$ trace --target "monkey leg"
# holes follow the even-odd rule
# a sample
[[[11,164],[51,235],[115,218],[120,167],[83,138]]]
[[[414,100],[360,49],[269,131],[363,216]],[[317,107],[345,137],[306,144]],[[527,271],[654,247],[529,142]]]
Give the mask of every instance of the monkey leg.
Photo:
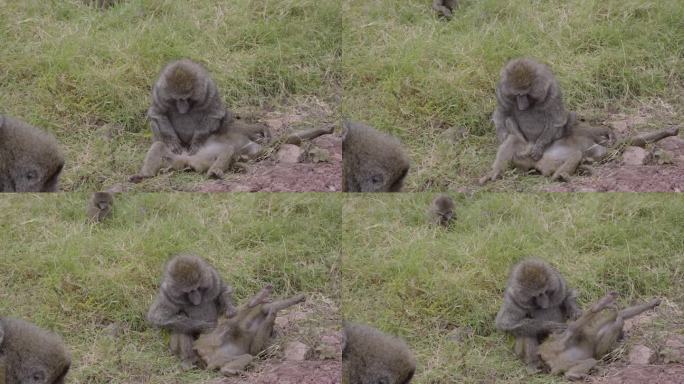
[[[290,298],[276,301],[269,303],[263,305],[264,312],[270,312],[271,310],[275,311],[279,311],[302,302],[306,300],[305,296],[303,294],[299,294]]]
[[[182,369],[187,370],[191,369],[194,365],[198,363],[198,357],[193,348],[194,337],[192,335],[181,333],[172,333],[170,339],[170,351],[181,359],[181,365]]]
[[[236,375],[240,373],[246,369],[248,365],[252,362],[254,356],[247,354],[238,356],[231,361],[225,364],[221,367],[220,372],[225,376],[229,376]]]
[[[276,315],[276,310],[271,309],[266,317],[263,321],[258,329],[255,334],[250,347],[250,354],[257,355],[267,347],[270,341],[273,331]]]
[[[146,155],[141,171],[136,175],[130,177],[129,181],[136,183],[141,182],[144,178],[155,177],[162,167],[168,164],[171,153],[168,147],[162,141],[155,141],[151,146]]]
[[[661,301],[660,299],[654,299],[650,301],[650,302],[630,307],[624,309],[619,312],[619,317],[624,319],[628,319],[644,312],[652,309],[659,305]]]
[[[268,296],[271,294],[273,287],[271,284],[269,284],[263,288],[255,295],[251,298],[248,304],[248,308],[252,308],[260,304],[264,303]]]
[[[674,136],[678,135],[679,131],[679,127],[671,127],[663,130],[653,132],[640,134],[630,138],[627,138],[624,142],[626,145],[643,147],[647,144],[656,142],[670,136]]]
[[[538,348],[539,344],[537,336],[529,337],[521,337],[516,338],[514,349],[516,355],[526,364],[528,373],[533,374],[537,373],[541,371],[541,361],[538,352]]]
[[[308,129],[303,130],[289,134],[285,141],[285,143],[289,144],[300,145],[302,141],[306,140],[310,140],[326,134],[332,134],[334,130],[334,125],[330,124],[330,125],[323,127],[319,127]]]
[[[551,180],[558,181],[569,181],[570,175],[574,173],[580,164],[582,159],[582,151],[578,150],[572,153],[567,157],[563,163],[554,173]]]
[[[207,175],[211,178],[218,179],[222,179],[224,175],[230,168],[235,158],[236,154],[235,149],[233,145],[226,145],[225,150],[219,154],[214,162],[208,170]]]
[[[442,16],[448,19],[452,18],[452,11],[448,8],[445,6],[441,4],[443,3],[439,0],[434,0],[433,3],[432,8],[438,13]]]
[[[596,365],[598,361],[592,358],[589,359],[581,360],[577,362],[574,366],[567,370],[564,376],[569,380],[584,380],[588,375],[591,369]]]
[[[500,177],[501,173],[508,165],[513,158],[517,147],[519,146],[520,142],[516,135],[510,133],[499,147],[497,153],[495,161],[492,166],[492,172],[481,178],[479,182],[482,185],[489,181],[493,181]]]

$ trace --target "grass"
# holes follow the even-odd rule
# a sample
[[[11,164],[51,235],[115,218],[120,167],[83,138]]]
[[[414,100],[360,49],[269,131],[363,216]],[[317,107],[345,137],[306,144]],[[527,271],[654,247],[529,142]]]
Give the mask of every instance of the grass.
[[[657,296],[668,298],[662,308],[684,305],[684,200],[676,194],[510,194],[491,193],[455,196],[457,203],[457,220],[449,230],[427,226],[424,214],[432,196],[424,193],[347,198],[343,211],[342,313],[345,319],[373,325],[387,332],[405,338],[416,355],[419,366],[414,383],[560,383],[564,380],[541,375],[528,376],[524,367],[512,354],[512,339],[494,330],[494,319],[501,303],[509,269],[516,261],[529,256],[541,257],[554,264],[578,292],[580,305],[585,307],[610,290],[620,291],[622,304]]]
[[[399,137],[408,149],[412,162],[412,169],[407,178],[405,191],[456,190],[468,185],[471,190],[477,179],[487,171],[494,159],[496,140],[490,118],[495,106],[494,88],[501,68],[509,59],[522,56],[534,57],[550,65],[561,85],[568,108],[595,122],[609,120],[609,114],[618,112],[633,115],[649,110],[650,119],[638,129],[643,130],[662,128],[665,123],[680,123],[684,114],[684,22],[684,3],[677,0],[464,0],[450,23],[437,19],[426,0],[349,0],[344,7],[344,31],[342,65],[343,83],[341,112]],[[509,177],[496,183],[486,189],[535,191],[550,181],[539,177],[520,180]]]
[[[305,0],[239,0],[224,2],[205,0],[182,1],[164,0],[126,0],[104,11],[85,5],[83,0],[0,0],[0,55],[1,113],[14,116],[54,133],[62,144],[67,160],[61,186],[65,191],[93,191],[126,181],[128,176],[138,171],[152,138],[145,116],[150,102],[150,90],[162,66],[171,60],[187,57],[207,65],[223,97],[230,108],[253,107],[278,108],[285,105],[296,105],[312,98],[327,100],[335,95],[340,41],[341,6],[335,1]],[[147,184],[132,189],[168,190],[178,186]],[[181,182],[202,180],[202,175],[184,176]]]
[[[72,383],[195,383],[219,377],[218,373],[199,371],[182,372],[177,360],[167,352],[166,335],[146,324],[145,315],[158,289],[163,264],[172,255],[179,252],[195,252],[208,260],[234,289],[236,301],[241,303],[268,283],[274,285],[274,297],[304,293],[314,302],[316,298],[339,303],[339,288],[334,277],[339,265],[338,235],[341,223],[341,196],[308,194],[129,194],[117,196],[112,219],[99,225],[85,224],[85,194],[72,193],[45,195],[8,195],[1,198],[0,242],[3,246],[0,268],[0,314],[28,320],[62,335],[74,357],[69,379]],[[314,330],[327,323],[325,318],[302,321],[302,328]]]

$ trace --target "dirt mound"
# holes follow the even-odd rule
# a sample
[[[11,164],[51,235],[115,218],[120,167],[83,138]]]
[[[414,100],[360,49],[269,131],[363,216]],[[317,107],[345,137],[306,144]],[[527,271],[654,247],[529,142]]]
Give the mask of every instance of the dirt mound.
[[[259,373],[248,373],[246,376],[237,378],[228,378],[213,382],[211,384],[317,384],[339,384],[341,381],[341,361],[331,360],[324,361],[308,361],[269,363],[265,364]]]
[[[684,383],[684,365],[646,365],[644,366],[630,366],[620,369],[612,369],[607,372],[605,376],[596,378],[592,378],[591,383],[602,384],[680,384]]]

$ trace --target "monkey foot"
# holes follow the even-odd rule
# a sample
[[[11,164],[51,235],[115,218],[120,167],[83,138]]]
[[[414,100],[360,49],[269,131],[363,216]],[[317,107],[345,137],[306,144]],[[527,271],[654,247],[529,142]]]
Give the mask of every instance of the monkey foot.
[[[209,178],[214,179],[223,179],[224,174],[222,170],[218,169],[210,169],[207,174]]]
[[[136,184],[141,182],[145,179],[149,177],[147,176],[145,176],[137,174],[138,175],[133,175],[129,177],[129,182],[134,183]]]
[[[552,179],[553,181],[568,182],[570,181],[570,176],[568,173],[564,172],[556,174],[552,177]]]

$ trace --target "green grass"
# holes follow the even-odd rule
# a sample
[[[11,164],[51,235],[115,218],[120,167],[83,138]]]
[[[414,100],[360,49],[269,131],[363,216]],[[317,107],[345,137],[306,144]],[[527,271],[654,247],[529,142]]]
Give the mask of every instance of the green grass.
[[[0,0],[0,55],[1,113],[14,116],[54,133],[65,148],[67,162],[61,185],[66,191],[90,191],[126,181],[128,176],[138,171],[152,138],[145,116],[150,100],[150,90],[162,66],[169,61],[186,56],[207,66],[228,106],[234,108],[252,106],[277,108],[283,105],[297,104],[308,98],[329,99],[335,94],[340,40],[341,7],[337,1],[304,0],[248,0],[220,1],[126,0],[103,12],[79,0]],[[200,181],[204,176],[195,175],[191,180]]]
[[[163,264],[172,255],[179,252],[196,252],[215,266],[225,281],[233,286],[239,304],[269,283],[274,285],[274,297],[304,293],[314,302],[316,298],[339,302],[339,288],[335,278],[338,269],[341,196],[313,194],[129,194],[117,196],[112,219],[99,225],[85,224],[85,195],[75,194],[9,195],[0,197],[0,242],[3,246],[0,264],[0,314],[25,319],[55,331],[63,336],[73,355],[73,363],[69,378],[71,383],[193,383],[219,377],[218,373],[201,371],[181,372],[178,361],[167,352],[166,336],[146,323],[145,314],[158,290]],[[327,324],[325,318],[302,321],[301,328],[308,329]],[[112,336],[111,326],[119,327],[119,336]]]
[[[405,190],[414,191],[458,189],[467,186],[472,188],[478,177],[488,171],[494,159],[496,141],[490,117],[495,105],[494,89],[502,66],[511,58],[525,56],[534,57],[550,65],[562,87],[567,107],[596,122],[608,119],[609,113],[619,112],[633,115],[648,110],[651,118],[640,130],[660,128],[666,123],[680,123],[684,114],[684,22],[684,3],[678,0],[464,0],[451,22],[445,22],[434,16],[427,0],[350,0],[344,7],[344,31],[342,64],[343,86],[341,112],[398,136],[408,149],[412,162]],[[540,177],[514,180],[494,183],[488,190],[513,190],[534,191],[549,182]],[[451,127],[465,136],[454,143],[446,138],[452,135],[445,131]]]
[[[565,381],[547,376],[528,376],[524,367],[512,354],[512,339],[495,330],[494,319],[502,300],[505,283],[511,265],[524,257],[537,256],[554,264],[578,292],[580,305],[585,307],[610,290],[620,291],[622,304],[655,296],[665,297],[671,304],[665,304],[663,310],[672,305],[684,306],[684,198],[675,194],[509,194],[488,193],[471,196],[457,195],[457,220],[448,231],[426,225],[425,210],[432,197],[429,193],[354,197],[347,198],[343,210],[342,312],[345,319],[374,325],[387,332],[405,338],[417,356],[418,366],[415,383],[560,383]],[[449,339],[456,333],[462,334],[460,342]]]

